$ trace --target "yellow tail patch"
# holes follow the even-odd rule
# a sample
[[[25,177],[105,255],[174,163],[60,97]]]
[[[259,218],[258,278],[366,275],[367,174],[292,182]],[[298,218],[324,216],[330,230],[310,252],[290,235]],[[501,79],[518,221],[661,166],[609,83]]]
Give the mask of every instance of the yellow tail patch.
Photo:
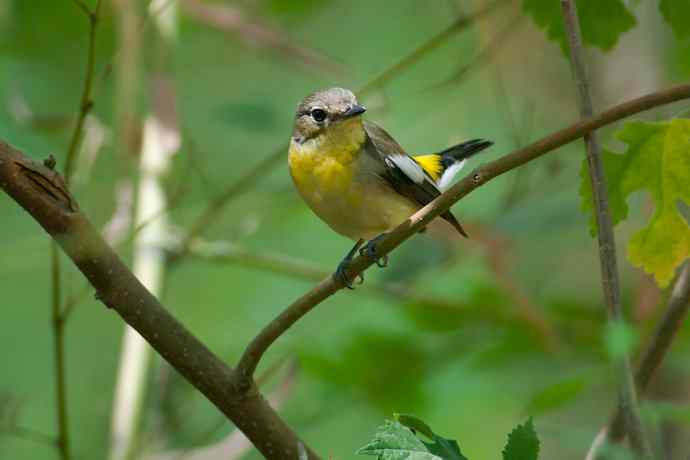
[[[439,179],[444,169],[441,160],[441,156],[436,154],[431,154],[427,155],[414,156],[413,158],[431,178],[435,181]]]

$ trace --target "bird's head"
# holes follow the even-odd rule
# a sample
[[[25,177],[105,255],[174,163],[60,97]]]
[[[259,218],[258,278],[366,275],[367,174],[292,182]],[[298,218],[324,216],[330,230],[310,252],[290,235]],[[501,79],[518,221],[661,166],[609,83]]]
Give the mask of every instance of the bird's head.
[[[323,135],[332,136],[349,135],[349,131],[353,130],[362,131],[362,121],[360,116],[367,109],[358,103],[354,94],[349,90],[336,87],[315,92],[305,97],[297,108],[293,133],[293,138],[298,144]]]

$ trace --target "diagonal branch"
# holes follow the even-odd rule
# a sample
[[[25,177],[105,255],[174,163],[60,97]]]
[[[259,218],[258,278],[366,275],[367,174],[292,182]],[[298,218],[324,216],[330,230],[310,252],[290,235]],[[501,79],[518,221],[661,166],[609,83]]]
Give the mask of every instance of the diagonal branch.
[[[67,190],[64,180],[54,171],[31,160],[0,140],[0,187],[37,220],[40,225],[52,236],[96,290],[98,299],[118,313],[128,324],[134,328],[182,375],[226,415],[252,442],[266,458],[297,458],[301,448],[305,450],[311,460],[319,460],[318,455],[306,446],[267,403],[252,381],[241,379],[235,371],[224,363],[172,316],[138,280],[101,237],[98,231],[80,211],[77,204]]]
[[[620,323],[625,321],[622,310],[620,298],[619,273],[617,268],[615,239],[610,214],[606,178],[601,157],[601,147],[596,131],[591,131],[585,138],[588,167],[596,212],[596,216],[602,285],[610,323]],[[651,451],[640,418],[638,400],[629,357],[626,353],[616,360],[619,378],[618,385],[618,406],[625,418],[625,428],[629,435],[631,446],[639,456],[650,457]],[[581,117],[586,119],[593,116],[593,107],[583,50],[579,22],[575,2],[571,0],[561,0],[561,5],[569,47],[572,72],[578,89]]]
[[[594,117],[580,121],[566,128],[491,162],[481,166],[416,213],[381,240],[377,246],[377,253],[384,256],[427,225],[430,221],[447,210],[456,202],[486,182],[579,138],[594,130],[629,116],[657,106],[690,97],[690,85],[682,85],[650,94],[615,106]],[[238,370],[244,377],[250,377],[254,372],[262,356],[271,344],[309,311],[343,287],[329,276],[289,306],[265,327],[252,341],[243,354],[238,365]],[[365,257],[359,256],[353,260],[348,276],[351,280],[372,265],[372,261]]]

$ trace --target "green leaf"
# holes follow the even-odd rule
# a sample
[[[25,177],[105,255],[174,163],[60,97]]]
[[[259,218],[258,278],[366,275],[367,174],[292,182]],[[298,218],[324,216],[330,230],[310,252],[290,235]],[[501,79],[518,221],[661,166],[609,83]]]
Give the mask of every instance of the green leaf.
[[[534,416],[539,415],[561,408],[579,397],[588,384],[587,380],[583,378],[572,379],[558,382],[543,389],[533,396],[527,405],[523,412]]]
[[[664,18],[670,25],[679,40],[690,36],[690,2],[687,0],[661,0],[659,8]]]
[[[655,205],[655,212],[647,225],[633,236],[628,245],[628,258],[635,265],[654,275],[659,285],[664,288],[673,277],[675,270],[690,254],[690,227],[679,211],[678,202],[690,203],[690,120],[681,118],[662,123],[630,122],[617,134],[617,138],[628,145],[623,155],[607,151],[602,152],[607,182],[610,210],[614,225],[626,217],[628,211],[626,200],[632,193],[641,190],[648,190]],[[593,200],[586,165],[582,165],[581,174],[581,209],[593,215]],[[596,228],[592,217],[592,233]]]
[[[384,425],[378,429],[373,440],[358,450],[356,454],[376,456],[378,460],[443,460],[442,458],[432,454],[410,429],[405,427],[396,421],[386,421]]]
[[[605,51],[609,50],[615,46],[620,35],[634,27],[636,23],[635,17],[626,8],[622,0],[577,0],[577,6],[581,29],[583,42],[588,45],[595,46]],[[559,43],[563,51],[567,54],[567,45],[562,13],[559,0],[523,0],[523,9],[546,33],[548,38]]]
[[[434,433],[428,425],[420,419],[412,415],[396,414],[395,418],[402,424],[417,432],[421,433],[433,442],[428,442],[422,441],[429,451],[445,460],[468,460],[461,452],[457,441],[445,438]]]
[[[503,451],[503,460],[537,460],[539,452],[539,441],[533,425],[531,417],[527,422],[514,428],[508,436],[508,441]]]

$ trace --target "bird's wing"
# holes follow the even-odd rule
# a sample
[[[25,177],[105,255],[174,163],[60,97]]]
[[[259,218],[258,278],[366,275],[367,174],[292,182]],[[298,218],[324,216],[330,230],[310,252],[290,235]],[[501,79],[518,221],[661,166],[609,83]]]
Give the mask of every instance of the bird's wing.
[[[430,202],[439,195],[440,191],[433,180],[413,158],[406,154],[402,147],[382,128],[372,122],[363,122],[368,138],[365,148],[368,154],[381,161],[383,168],[381,175],[392,188],[409,199],[423,206]]]
[[[364,127],[368,137],[365,146],[366,154],[374,158],[381,167],[379,174],[395,191],[421,206],[428,204],[441,194],[440,190],[434,180],[432,174],[424,169],[421,164],[405,153],[402,148],[384,129],[373,123],[364,121]],[[448,221],[465,237],[466,234],[453,215],[448,211],[440,216]]]

